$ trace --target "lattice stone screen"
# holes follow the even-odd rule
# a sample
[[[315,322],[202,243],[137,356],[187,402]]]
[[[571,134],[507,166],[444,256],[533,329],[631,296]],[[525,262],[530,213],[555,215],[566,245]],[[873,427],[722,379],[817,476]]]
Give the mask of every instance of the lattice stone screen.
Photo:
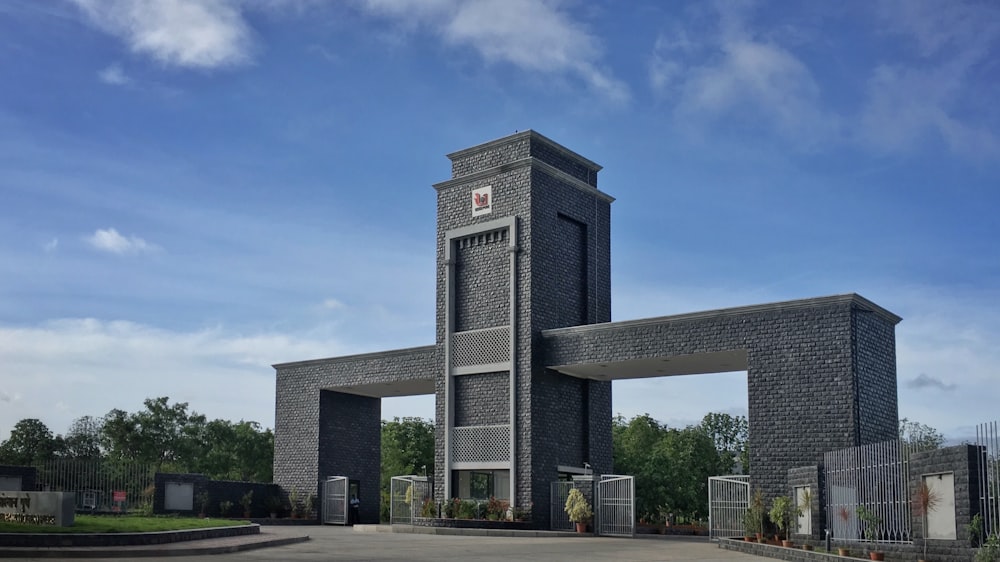
[[[478,463],[509,462],[510,458],[509,448],[510,430],[510,425],[492,425],[490,426],[476,426],[454,427],[452,437],[452,462],[459,463],[463,462]]]
[[[510,332],[508,326],[480,329],[454,333],[452,337],[452,367],[458,367],[485,365],[506,362],[510,361]]]

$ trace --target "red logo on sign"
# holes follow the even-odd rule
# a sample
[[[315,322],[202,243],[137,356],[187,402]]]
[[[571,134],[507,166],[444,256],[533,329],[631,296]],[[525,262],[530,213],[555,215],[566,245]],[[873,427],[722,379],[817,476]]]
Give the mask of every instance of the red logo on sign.
[[[474,195],[474,202],[477,207],[484,207],[489,205],[489,195],[485,193],[480,194],[479,192]]]

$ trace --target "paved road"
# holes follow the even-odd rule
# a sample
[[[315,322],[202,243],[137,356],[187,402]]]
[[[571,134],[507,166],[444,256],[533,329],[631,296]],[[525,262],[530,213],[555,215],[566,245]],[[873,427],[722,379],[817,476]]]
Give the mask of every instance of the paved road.
[[[450,536],[394,533],[360,533],[350,528],[330,526],[310,527],[264,527],[262,533],[278,536],[310,535],[311,540],[296,544],[225,554],[198,556],[140,558],[148,562],[167,561],[227,562],[232,561],[412,561],[416,562],[465,561],[531,561],[580,562],[590,560],[717,562],[741,561],[745,562],[766,561],[770,559],[723,550],[708,541],[680,538],[658,539],[631,539],[597,538],[591,536],[571,537],[500,537]],[[121,562],[122,558],[92,559]]]

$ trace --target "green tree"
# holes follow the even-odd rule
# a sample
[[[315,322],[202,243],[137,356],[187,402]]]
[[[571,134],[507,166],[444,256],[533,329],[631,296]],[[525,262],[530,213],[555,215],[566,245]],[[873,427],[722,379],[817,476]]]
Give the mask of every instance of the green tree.
[[[701,421],[701,427],[713,441],[715,447],[719,454],[723,472],[732,474],[738,471],[743,474],[749,474],[749,450],[748,445],[749,435],[748,422],[746,416],[734,416],[724,413],[707,413]]]
[[[55,437],[46,425],[38,419],[26,418],[16,423],[8,439],[0,445],[0,464],[6,464],[24,466],[34,466],[53,459],[62,446],[62,439]]]
[[[196,433],[189,426],[204,423],[204,417],[187,411],[188,403],[169,404],[168,396],[144,400],[145,410],[131,414],[117,409],[110,411],[104,418],[103,423],[104,429],[102,443],[111,458],[121,460],[130,460],[154,464],[157,471],[162,471],[165,465],[173,466],[193,449],[191,438]]]
[[[434,451],[435,439],[433,422],[417,417],[396,417],[391,421],[382,420],[381,431],[381,485],[382,507],[384,518],[388,518],[388,504],[391,477],[396,476],[414,474],[432,476],[434,472]]]
[[[263,429],[257,422],[241,420],[238,424],[219,419],[205,422],[202,416],[191,421],[185,430],[190,446],[188,451],[181,460],[187,471],[199,472],[215,479],[264,482],[272,481],[274,444],[273,432],[269,429]]]
[[[712,439],[699,425],[677,430],[661,424],[645,413],[628,421],[618,415],[613,421],[613,448],[615,473],[634,475],[636,482],[636,511],[643,518],[654,518],[664,511],[691,518],[698,519],[707,515],[707,478],[721,473],[722,463]]]
[[[77,459],[100,459],[103,455],[101,444],[103,429],[103,420],[89,416],[83,416],[73,421],[63,440],[63,448],[60,456],[64,458]]]
[[[927,425],[913,421],[906,418],[899,419],[899,437],[901,441],[910,446],[921,450],[930,449],[936,449],[940,448],[944,441],[944,436],[937,430]]]

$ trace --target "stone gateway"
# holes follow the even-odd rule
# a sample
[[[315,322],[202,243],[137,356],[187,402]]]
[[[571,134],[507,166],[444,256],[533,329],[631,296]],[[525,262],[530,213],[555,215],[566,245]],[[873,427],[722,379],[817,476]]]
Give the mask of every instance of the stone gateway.
[[[530,130],[450,154],[453,177],[434,186],[437,192],[437,327],[434,345],[369,354],[280,364],[276,367],[275,483],[313,493],[327,476],[342,475],[359,481],[360,522],[379,521],[380,397],[434,393],[436,397],[436,451],[435,494],[437,499],[497,496],[516,506],[549,506],[550,482],[584,471],[585,464],[596,473],[612,473],[611,383],[619,379],[747,370],[752,481],[769,496],[785,494],[788,469],[817,463],[826,451],[895,438],[897,431],[895,327],[901,318],[856,294],[851,294],[611,323],[610,250],[610,208],[614,198],[598,189],[599,165]],[[532,510],[534,525],[546,528],[550,515],[547,508]]]

